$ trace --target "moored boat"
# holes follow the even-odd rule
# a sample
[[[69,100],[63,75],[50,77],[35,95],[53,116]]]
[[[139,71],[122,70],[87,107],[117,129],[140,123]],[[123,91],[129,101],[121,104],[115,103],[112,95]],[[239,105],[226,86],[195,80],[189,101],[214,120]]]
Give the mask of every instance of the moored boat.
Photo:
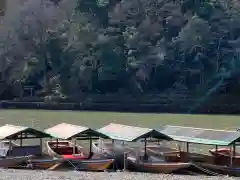
[[[186,143],[186,152],[181,152],[179,158],[181,162],[191,162],[195,166],[194,170],[201,171],[208,174],[217,175],[222,174],[235,176],[239,176],[240,170],[240,164],[238,163],[239,155],[235,152],[236,148],[236,143],[239,142],[240,136],[240,132],[210,129],[199,128],[176,126],[164,126],[166,127],[160,131],[165,133],[171,137],[176,141]],[[211,155],[194,153],[189,152],[189,143],[195,144],[212,145],[216,146],[216,150],[210,150]],[[223,148],[218,149],[219,146],[232,146],[232,149],[228,148],[221,149]]]
[[[112,154],[115,154],[117,148],[118,154],[124,154],[126,155],[124,163],[124,168],[133,171],[143,172],[160,173],[169,173],[176,172],[181,170],[186,169],[191,166],[191,163],[167,162],[165,160],[163,156],[163,158],[151,156],[152,155],[148,156],[147,145],[147,138],[151,137],[154,138],[164,140],[171,140],[171,138],[160,132],[156,131],[152,129],[144,128],[129,126],[118,124],[112,123],[98,130],[98,131],[111,137],[111,139],[120,141],[125,142],[116,145],[109,142],[94,142],[93,147],[95,148],[95,152],[103,153],[109,156]],[[144,142],[144,147],[142,147],[141,139],[144,139],[143,144]],[[136,144],[132,145],[133,141]],[[130,143],[128,144],[126,142]]]
[[[10,147],[14,147],[19,146],[19,145],[13,142],[6,140],[5,141],[1,141],[0,144],[0,167],[4,167],[11,168],[16,167],[16,165],[19,165],[25,162],[30,158],[33,156],[25,156],[11,157],[10,154],[11,154],[10,151]]]
[[[211,149],[209,150],[210,154],[212,154],[215,158],[218,163],[218,164],[222,164],[226,163],[230,164],[231,163],[235,166],[239,166],[240,168],[240,153],[236,152],[234,152],[230,149],[232,148],[219,148],[215,149]]]
[[[124,152],[128,152],[128,156],[126,160],[126,166],[125,168],[131,171],[143,172],[156,173],[170,173],[179,171],[183,169],[186,169],[191,166],[191,163],[186,163],[170,162],[166,162],[163,156],[162,157],[152,156],[150,156],[147,161],[146,159],[145,161],[141,160],[137,161],[137,155],[134,149],[127,146],[122,145],[122,148],[120,144],[114,146],[118,148],[114,148],[113,149],[113,144],[110,143],[112,142],[101,142],[97,141],[99,142],[93,142],[93,149],[100,154],[101,152],[110,157],[114,150],[114,149],[118,149],[116,150],[115,151],[118,152],[118,156],[115,155],[114,157],[118,163],[118,168],[123,169],[124,167]],[[141,151],[143,154],[143,148]]]
[[[33,157],[34,156],[28,155],[30,156],[25,156],[9,157],[1,158],[0,161],[0,167],[3,168],[17,168],[21,166],[21,165],[26,163],[29,159]]]
[[[92,148],[94,153],[101,157],[110,158],[115,158],[114,169],[123,169],[124,167],[124,152],[128,152],[132,149],[131,148],[125,145],[117,144],[117,146],[115,142],[104,141],[101,140],[94,142],[92,142]]]
[[[32,146],[34,145],[28,146],[29,145],[23,146],[22,144],[22,140],[25,139],[31,138],[32,139],[34,138],[39,139],[51,136],[47,134],[38,130],[31,128],[22,126],[18,126],[7,124],[5,125],[0,127],[1,140],[1,144],[0,153],[1,151],[0,166],[2,168],[17,168],[24,167],[29,159],[42,155],[42,149],[41,145]],[[12,141],[12,139],[16,140],[20,140],[20,145],[16,144]]]
[[[28,161],[28,168],[35,169],[39,169],[58,170],[67,170],[71,169],[83,171],[103,171],[110,168],[114,162],[114,159],[90,159],[86,160],[82,159],[77,159],[57,158],[53,158],[51,159],[33,159]]]
[[[43,170],[48,169],[59,163],[63,163],[59,160],[61,159],[47,158],[49,159],[34,159],[28,160],[27,168],[30,169],[41,169]]]
[[[98,132],[86,127],[69,124],[65,123],[61,123],[44,131],[47,132],[57,139],[56,141],[48,141],[46,142],[48,154],[53,157],[59,158],[59,161],[68,168],[72,168],[78,170],[98,171],[102,171],[107,169],[114,163],[114,159],[112,158],[99,157],[95,157],[92,151],[92,140],[93,136],[102,137],[107,137]],[[84,148],[69,141],[67,141],[73,138],[82,140],[90,140],[90,148],[88,153]],[[63,127],[66,131],[66,134],[62,133]],[[57,140],[62,139],[64,140]]]
[[[48,154],[52,157],[59,158],[76,159],[85,159],[89,158],[87,156],[83,154],[83,147],[82,147],[78,145],[74,145],[72,142],[68,141],[61,141],[57,140],[59,141],[46,141],[46,146]]]
[[[209,151],[212,155],[217,156],[227,156],[228,158],[232,156],[230,155],[234,153],[232,152],[231,148],[219,148],[217,149],[210,149]],[[235,156],[239,156],[240,159],[240,153],[236,152],[235,151]]]
[[[64,159],[64,164],[68,165],[70,167],[74,167],[75,170],[86,171],[103,171],[108,169],[113,165],[114,161],[114,159],[100,158],[98,159],[89,159],[85,160],[73,159],[66,160],[68,159]]]
[[[141,161],[143,160],[138,161],[133,157],[128,157],[127,160],[127,169],[131,170],[132,171],[155,173],[172,173],[186,169],[192,165],[193,164],[189,163],[167,162],[157,160],[155,161]]]

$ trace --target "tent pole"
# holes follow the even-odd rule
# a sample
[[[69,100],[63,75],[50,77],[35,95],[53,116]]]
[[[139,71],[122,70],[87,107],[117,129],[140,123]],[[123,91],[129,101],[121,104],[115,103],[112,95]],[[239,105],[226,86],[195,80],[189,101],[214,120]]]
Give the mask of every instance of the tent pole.
[[[218,160],[217,156],[214,156],[214,162],[216,165]],[[215,152],[219,151],[218,150],[218,145],[216,145],[215,148]]]
[[[124,166],[123,171],[126,171],[127,167],[127,152],[124,152]]]
[[[41,152],[41,156],[43,153],[43,147],[42,138],[40,138],[40,144]]]
[[[22,138],[22,133],[21,131],[20,138],[20,145],[22,148],[22,140],[23,136]]]
[[[190,158],[189,153],[189,143],[187,141],[186,145],[187,157],[187,161],[189,161],[189,156]]]
[[[236,154],[236,142],[234,142],[233,145],[233,155],[235,158]]]
[[[10,140],[9,143],[9,148],[10,152],[9,155],[12,155],[12,140]]]
[[[230,158],[230,167],[232,167],[233,163],[233,146],[231,146],[230,151],[231,149],[230,155],[231,153]]]
[[[73,150],[73,154],[76,154],[76,138],[74,138],[74,145]]]
[[[144,141],[144,159],[147,158],[147,138],[145,138]]]
[[[113,138],[112,140],[113,152],[114,157],[115,155],[115,142]]]
[[[90,138],[90,143],[89,152],[92,153],[92,136],[88,137]]]
[[[147,139],[145,138],[144,151],[145,155],[147,151]]]
[[[56,141],[57,144],[55,145],[57,145],[56,148],[57,150],[58,148],[58,137]]]

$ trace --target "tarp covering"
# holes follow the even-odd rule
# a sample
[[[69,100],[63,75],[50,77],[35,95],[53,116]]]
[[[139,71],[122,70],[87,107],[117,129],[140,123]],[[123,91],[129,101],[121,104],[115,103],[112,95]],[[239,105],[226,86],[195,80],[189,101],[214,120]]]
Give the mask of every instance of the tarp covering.
[[[46,133],[33,128],[22,126],[18,126],[9,124],[5,124],[5,125],[0,127],[0,138],[1,140],[8,139],[16,139],[23,138],[21,139],[26,139],[30,138],[28,137],[30,134],[31,138],[43,138],[50,137],[50,135]],[[22,133],[22,138],[21,136]]]
[[[120,124],[111,123],[106,126],[99,129],[97,131],[115,140],[129,141],[129,142],[138,140],[139,139],[151,137],[166,140],[172,140],[170,137],[160,132],[153,129],[137,127],[133,126],[124,125]]]
[[[174,139],[174,140],[179,141],[193,143],[211,145],[219,145],[226,146],[230,145],[236,141],[236,142],[240,140],[240,132],[234,131],[216,130],[212,129],[196,128],[192,127],[174,126],[167,125],[160,131],[165,134],[166,134]]]
[[[62,124],[59,124],[50,128],[46,129],[45,132],[49,134],[53,137],[60,139],[65,139],[65,140],[73,138],[82,137],[98,136],[103,138],[107,138],[106,136],[90,128],[82,126],[65,123],[60,123]]]

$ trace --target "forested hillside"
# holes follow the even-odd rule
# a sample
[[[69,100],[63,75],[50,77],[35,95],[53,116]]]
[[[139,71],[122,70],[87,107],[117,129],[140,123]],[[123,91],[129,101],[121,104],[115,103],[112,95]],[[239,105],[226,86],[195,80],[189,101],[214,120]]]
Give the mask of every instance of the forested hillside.
[[[239,53],[240,49],[240,3],[236,0],[115,0],[69,0],[31,1],[25,3],[4,20],[0,30],[0,73],[1,77],[0,90],[1,99],[19,97],[25,86],[34,86],[35,96],[43,97],[52,95],[62,97],[72,98],[79,97],[83,93],[103,93],[142,94],[156,94],[190,92],[196,95],[198,99],[194,106],[206,100],[210,96],[224,89],[224,93],[238,93],[240,65]]]

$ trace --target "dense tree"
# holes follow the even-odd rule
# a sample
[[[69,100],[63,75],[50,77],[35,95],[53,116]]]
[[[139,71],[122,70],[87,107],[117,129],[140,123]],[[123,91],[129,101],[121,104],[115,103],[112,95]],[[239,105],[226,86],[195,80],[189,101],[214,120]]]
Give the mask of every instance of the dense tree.
[[[23,5],[18,12],[12,13],[11,17],[5,18],[1,32],[0,46],[1,54],[0,58],[2,83],[6,90],[18,87],[17,91],[11,93],[16,95],[22,90],[23,86],[32,85],[44,96],[55,94],[62,97],[77,97],[83,92],[96,93],[117,92],[121,90],[127,93],[142,93],[155,92],[162,93],[166,91],[177,92],[181,90],[194,92],[198,94],[201,102],[215,92],[231,78],[239,79],[239,39],[240,21],[239,2],[234,0],[223,1],[219,0],[183,0],[179,1],[173,0],[134,0],[130,1],[106,0],[89,1],[84,0],[68,1],[45,1],[29,1]]]

